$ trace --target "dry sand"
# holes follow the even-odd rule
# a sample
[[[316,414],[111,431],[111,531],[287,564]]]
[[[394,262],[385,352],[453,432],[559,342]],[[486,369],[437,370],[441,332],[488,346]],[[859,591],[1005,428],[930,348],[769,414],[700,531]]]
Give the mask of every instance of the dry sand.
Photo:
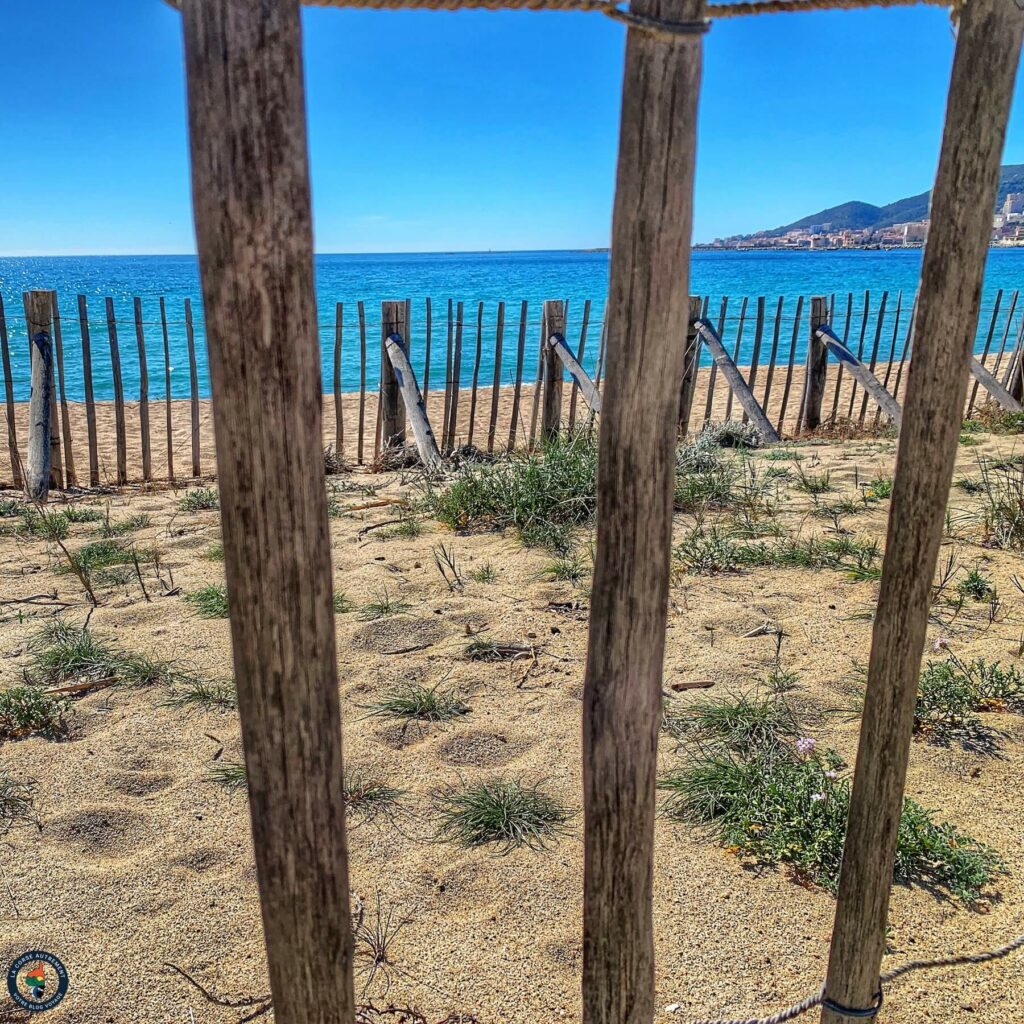
[[[430,522],[416,539],[357,533],[395,514],[385,507],[331,521],[335,584],[360,606],[385,589],[411,605],[407,613],[372,623],[351,612],[336,617],[346,763],[406,789],[409,813],[397,824],[364,824],[350,836],[352,887],[373,908],[377,894],[406,922],[391,951],[398,970],[388,999],[417,1004],[434,1021],[453,1011],[473,1012],[483,1024],[579,1020],[581,900],[580,722],[587,616],[547,610],[550,599],[586,602],[586,591],[538,579],[551,556],[496,533],[456,536]],[[246,799],[209,780],[220,747],[225,762],[242,759],[235,713],[187,714],[161,707],[162,689],[104,690],[76,701],[72,736],[61,744],[35,738],[0,745],[0,770],[35,781],[41,828],[16,830],[0,846],[0,963],[34,947],[51,950],[69,967],[71,992],[47,1020],[80,1024],[227,1024],[245,1011],[214,1008],[163,965],[172,961],[229,998],[267,991]],[[768,1013],[817,987],[823,975],[835,902],[828,893],[796,884],[784,869],[755,868],[687,827],[659,817],[656,830],[655,908],[659,1021]],[[679,577],[672,589],[665,668],[667,681],[708,678],[717,694],[748,689],[766,676],[776,650],[773,636],[742,637],[769,618],[784,628],[783,667],[800,675],[795,698],[814,736],[853,760],[858,725],[825,712],[846,703],[857,665],[867,660],[876,583],[853,583],[837,572],[771,569],[715,578]],[[985,715],[1000,737],[997,756],[914,743],[908,792],[998,851],[1010,869],[981,908],[972,910],[919,889],[895,889],[889,961],[997,946],[1024,929],[1024,718]],[[542,852],[520,850],[507,855],[430,841],[437,823],[430,796],[439,785],[497,775],[538,782],[576,812],[567,835]],[[171,659],[213,678],[231,674],[228,622],[199,619],[180,594],[144,601],[136,586],[108,589],[90,627],[125,649]],[[1024,959],[1019,956],[984,967],[913,975],[887,992],[885,1021],[1005,1024],[1024,1020]],[[991,574],[1005,603],[991,626],[985,604],[968,605],[952,626],[929,628],[929,640],[947,636],[956,655],[1019,663],[1024,601],[1011,582],[1020,556],[978,546],[980,531],[969,517],[944,549]],[[180,513],[180,492],[137,489],[108,498],[114,520],[142,512],[152,519],[137,541],[156,546],[185,594],[222,577],[222,565],[202,557],[220,533],[217,512]],[[448,725],[404,730],[366,714],[365,706],[401,680],[442,681],[464,692],[472,713]],[[58,590],[74,623],[86,617],[81,595],[43,543],[0,536],[0,588],[8,600]],[[893,470],[893,441],[799,446],[805,468],[831,471],[834,497],[856,494],[856,483]],[[0,687],[16,684],[30,661],[26,644],[46,614],[25,604],[0,608]],[[464,658],[466,624],[493,639],[534,643],[542,652],[536,666],[476,663]],[[449,593],[435,569],[431,548],[444,540],[468,579],[464,592]],[[977,455],[1017,450],[1014,439],[985,437],[981,446],[961,449],[958,474],[976,472]],[[884,537],[887,501],[846,521],[862,537]],[[822,521],[807,519],[808,498],[793,493],[783,516],[790,529],[819,530]],[[397,494],[396,478],[359,473],[343,480]],[[957,513],[977,511],[978,501],[955,489],[950,504]],[[471,582],[468,573],[490,562],[498,574],[493,584]],[[72,527],[73,546],[95,536],[92,524]],[[680,756],[665,736],[660,755],[666,769]],[[428,649],[397,655],[382,652],[429,642]],[[367,996],[385,999],[380,974]]]

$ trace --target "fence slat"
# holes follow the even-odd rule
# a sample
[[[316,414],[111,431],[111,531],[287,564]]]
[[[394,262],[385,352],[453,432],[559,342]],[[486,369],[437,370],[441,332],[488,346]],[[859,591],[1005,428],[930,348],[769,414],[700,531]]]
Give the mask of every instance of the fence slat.
[[[997,324],[1003,294],[1003,290],[999,289],[996,295],[980,363],[984,367],[992,344]],[[979,386],[979,381],[975,379],[971,388],[965,417],[970,418],[973,413]]]
[[[197,477],[201,475],[200,421],[198,373],[196,354],[191,299],[185,298],[185,322],[189,364],[190,389],[191,433],[191,446],[192,476]]]
[[[494,449],[495,437],[500,396],[504,322],[505,305],[503,301],[498,303],[495,343],[494,364],[490,415],[488,433],[487,449],[488,453],[492,453]]]
[[[888,392],[889,385],[895,359],[895,354],[902,312],[902,288],[897,292],[897,298],[892,335],[886,365],[886,372],[882,384],[883,388]],[[880,404],[876,408],[874,422],[875,428],[879,425],[882,412],[882,408]]]
[[[863,362],[864,351],[870,308],[870,292],[865,289],[863,311],[861,319],[861,327],[858,347],[856,357],[859,363]],[[852,380],[847,419],[852,422],[857,390],[857,380]]]
[[[90,327],[88,317],[87,296],[80,294],[77,296],[82,349],[83,381],[86,411],[89,464],[90,487],[96,487],[100,485],[97,424],[92,372]]]
[[[0,294],[0,355],[2,362],[4,377],[8,448],[12,477],[12,482],[15,489],[21,489],[24,485],[15,418],[15,410],[12,373],[6,319],[2,296]]]
[[[402,399],[396,367],[388,355],[388,339],[394,335],[404,340],[406,307],[404,302],[396,301],[381,302],[381,381],[378,399],[381,415],[380,450],[404,446],[406,438],[406,426],[405,405]]]
[[[170,351],[165,299],[162,295],[159,299],[164,361],[165,401],[165,421],[167,468],[167,476],[168,480],[174,481],[173,417]]]
[[[152,476],[149,413],[148,374],[141,301],[137,295],[134,299],[134,311],[139,367],[139,408],[142,464],[144,481],[150,481]]]
[[[365,414],[366,408],[367,359],[366,326],[364,302],[360,300],[357,304],[357,309],[359,328],[360,358],[360,383],[358,417],[357,460],[359,465],[364,465]]]
[[[839,363],[837,367],[835,387],[831,413],[829,418],[833,424],[837,421],[840,395],[844,371],[843,364]],[[848,346],[848,340],[852,316],[853,300],[853,292],[848,292],[842,339],[844,346]],[[834,319],[832,325],[834,329]]]
[[[127,484],[127,445],[124,400],[116,317],[112,298],[108,296],[106,300],[106,313],[113,385],[116,440],[116,448],[117,482],[118,486]]]
[[[747,380],[752,393],[754,393],[757,375],[765,321],[765,296],[758,296],[756,307],[756,319],[754,343]],[[743,423],[749,422],[749,415],[744,410]]]
[[[452,373],[454,342],[454,303],[450,297],[447,302],[446,366],[445,371],[445,382],[444,405],[442,427],[442,452],[446,454],[450,453],[451,447],[449,441],[449,427],[451,412]]]
[[[993,376],[998,377],[999,371],[1006,348],[1010,332],[1019,297],[1019,290],[1014,290],[1011,296],[1011,302],[1007,313],[1004,330],[1002,334],[1000,345],[995,364],[992,370]],[[1021,329],[1024,330],[1024,318],[1022,318]]]
[[[422,395],[425,409],[426,409],[429,394],[430,372],[432,341],[432,303],[429,296],[425,301],[425,352]]]
[[[911,315],[905,335],[893,390],[894,397],[899,401],[901,383],[908,354],[911,350],[918,303],[916,294],[912,306]]]
[[[718,372],[717,364],[713,362],[710,368],[703,424],[707,425],[711,421],[713,414],[713,404]],[[720,338],[723,333],[726,319],[729,297],[723,296],[721,300],[718,323],[716,329]]]
[[[64,359],[61,322],[57,291],[50,292],[53,315],[53,337],[60,405],[61,432],[63,440],[63,459],[66,483],[68,487],[77,487],[78,482],[74,459],[73,444],[70,414],[65,385]]]
[[[933,599],[932,586],[954,467],[967,383],[966,368],[973,348],[1008,115],[1024,30],[1024,10],[1005,0],[971,0],[961,8],[941,153],[931,200],[931,224],[921,266],[918,333],[905,406],[872,643],[825,991],[827,999],[856,1011],[875,1005],[885,945],[895,849],[901,816],[922,657]],[[859,1017],[825,1008],[821,1024],[853,1024]]]
[[[457,302],[453,353],[452,357],[451,396],[449,413],[448,446],[449,452],[455,447],[457,431],[462,352],[462,345],[464,310],[464,302]]]
[[[478,305],[475,354],[472,379],[467,446],[472,447],[474,437],[479,375],[482,353],[483,322],[484,304],[481,300]]]
[[[24,293],[23,300],[29,344],[31,383],[26,481],[26,492],[31,501],[46,502],[53,483],[52,461],[54,449],[52,433],[54,421],[52,413],[55,405],[53,390],[54,375],[53,358],[51,292],[37,290]]]
[[[741,300],[741,305],[732,359],[733,365],[738,365],[748,306],[748,297],[744,296]],[[731,386],[727,393],[724,421],[731,421],[734,390]]]
[[[50,426],[50,488],[60,489],[64,486],[63,469],[61,453],[61,436],[56,384],[55,364],[53,359],[52,302],[47,320],[46,332],[50,340],[50,369],[52,378],[50,382],[50,402],[49,406],[51,419]],[[24,310],[29,336],[29,350],[31,354],[32,337],[30,309],[34,311],[32,315],[40,315],[43,309],[40,300],[31,299],[35,293],[25,291],[23,295]]]
[[[344,429],[342,387],[342,358],[343,336],[343,303],[339,302],[336,305],[336,316],[333,373],[333,389],[335,424],[335,438],[334,447],[339,459],[344,459]]]
[[[804,298],[801,294],[797,300],[786,375],[779,415],[776,426],[776,432],[781,437],[783,433],[785,420],[794,372],[797,345],[800,328]],[[799,424],[799,410],[798,412],[798,426]]]
[[[767,416],[769,412],[769,404],[776,364],[777,355],[780,338],[782,311],[784,307],[784,297],[779,295],[774,321],[772,342],[766,378],[765,389],[762,406]]]
[[[576,357],[577,363],[582,366],[587,338],[587,334],[591,310],[591,299],[585,299],[579,345]],[[571,431],[575,426],[577,402],[579,391],[579,385],[574,377],[571,388],[568,425]]]
[[[877,360],[883,328],[888,296],[888,291],[883,291],[878,312],[876,327],[868,370],[873,377],[877,364]],[[869,400],[869,394],[865,383],[858,423],[863,427]]]
[[[517,348],[516,368],[513,399],[508,445],[509,452],[514,449],[518,427],[525,349],[528,306],[528,301],[522,300],[521,307]]]

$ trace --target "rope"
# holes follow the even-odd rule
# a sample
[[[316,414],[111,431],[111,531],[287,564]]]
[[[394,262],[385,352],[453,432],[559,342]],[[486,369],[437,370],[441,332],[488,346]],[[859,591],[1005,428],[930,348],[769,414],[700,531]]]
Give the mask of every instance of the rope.
[[[985,963],[1003,958],[1024,947],[1024,933],[1006,944],[995,949],[973,954],[966,954],[928,959],[913,960],[880,974],[880,986],[916,971]],[[755,1018],[717,1018],[694,1021],[693,1024],[782,1024],[826,1003],[825,988],[824,984],[818,991],[770,1016]],[[881,1006],[880,994],[874,1012]],[[830,1004],[837,1009],[842,1009]]]
[[[668,22],[632,12],[617,0],[301,0],[306,6],[387,10],[407,9],[452,11],[462,9],[600,12],[616,21],[661,35],[672,36],[699,34],[707,30],[710,19],[721,19],[752,15],[828,10],[853,10],[874,7],[898,7],[922,4],[957,9],[964,0],[737,0],[733,2],[709,3],[704,10],[704,19],[692,22]],[[181,10],[181,0],[165,0],[172,7]]]

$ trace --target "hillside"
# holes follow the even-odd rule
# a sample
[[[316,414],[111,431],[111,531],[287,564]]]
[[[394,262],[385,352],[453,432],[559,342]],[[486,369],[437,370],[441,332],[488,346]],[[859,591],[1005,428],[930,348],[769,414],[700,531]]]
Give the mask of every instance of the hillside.
[[[772,236],[780,236],[792,230],[806,229],[816,225],[830,225],[833,230],[843,230],[879,229],[898,223],[923,219],[929,214],[930,190],[918,195],[904,198],[884,206],[880,206],[858,201],[852,201],[822,210],[766,233]],[[1000,184],[996,206],[1000,206],[1009,192],[1024,191],[1024,164],[1002,166]]]

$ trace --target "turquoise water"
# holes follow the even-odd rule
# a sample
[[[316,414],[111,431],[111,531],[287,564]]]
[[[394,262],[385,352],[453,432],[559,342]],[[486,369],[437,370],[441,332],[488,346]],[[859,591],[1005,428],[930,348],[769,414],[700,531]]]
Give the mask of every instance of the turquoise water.
[[[358,299],[365,302],[367,338],[367,381],[372,388],[379,374],[379,304],[382,299],[411,299],[413,364],[422,382],[425,347],[425,299],[432,298],[431,389],[442,385],[445,373],[448,298],[464,302],[462,382],[472,381],[479,302],[484,302],[480,381],[490,383],[494,373],[494,339],[498,301],[506,301],[502,383],[512,382],[522,300],[528,301],[525,379],[535,374],[542,300],[552,298],[569,300],[567,339],[574,348],[578,343],[585,299],[593,300],[584,364],[593,371],[607,291],[607,253],[551,252],[372,255],[319,255],[316,260],[319,329],[325,390],[332,386],[336,302],[343,302],[343,384],[346,391],[359,388]],[[77,294],[87,295],[92,346],[94,389],[97,400],[113,397],[104,298],[113,297],[126,398],[138,397],[138,363],[132,297],[141,297],[151,398],[163,396],[163,344],[157,299],[166,297],[174,397],[188,397],[189,379],[184,317],[184,298],[192,299],[202,395],[209,393],[197,263],[189,256],[0,258],[0,292],[4,301],[17,400],[28,400],[29,380],[22,292],[32,288],[56,289],[59,294],[68,394],[74,401],[83,398]],[[778,323],[780,359],[786,359],[795,332],[797,357],[803,357],[810,295],[835,295],[837,333],[847,330],[854,349],[863,333],[869,351],[877,333],[883,358],[894,342],[902,346],[922,257],[919,250],[818,252],[695,252],[692,291],[709,297],[709,316],[718,321],[721,296],[730,296],[722,335],[731,349],[739,338],[739,363],[748,361],[755,339],[756,297],[766,296],[767,318],[762,345],[763,360],[772,346],[778,298],[785,299]],[[1024,250],[999,249],[990,251],[977,348],[985,346],[999,290],[1004,290],[993,337],[997,349],[1008,324],[1010,346],[1022,326],[1023,298],[1009,319],[1011,292],[1024,284]],[[846,325],[847,293],[854,293],[852,317]],[[889,292],[880,330],[878,318],[881,296]],[[748,296],[747,317],[740,323],[741,299]],[[801,321],[795,322],[798,297],[804,297]],[[897,292],[904,293],[898,323],[896,317]],[[864,291],[869,292],[869,313],[864,323]]]

